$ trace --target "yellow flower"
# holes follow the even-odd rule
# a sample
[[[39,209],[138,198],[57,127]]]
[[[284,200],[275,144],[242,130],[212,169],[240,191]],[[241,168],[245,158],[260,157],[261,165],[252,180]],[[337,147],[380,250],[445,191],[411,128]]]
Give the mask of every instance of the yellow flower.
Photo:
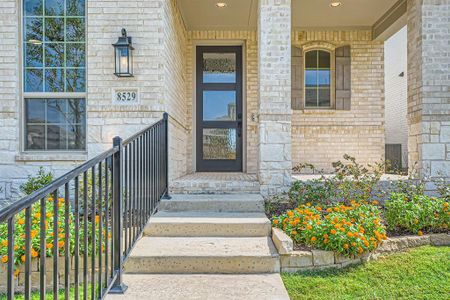
[[[423,235],[423,231],[419,230],[418,233],[419,236],[422,236]]]
[[[8,245],[8,241],[6,240],[2,240],[1,244],[3,245],[1,246],[7,247]]]

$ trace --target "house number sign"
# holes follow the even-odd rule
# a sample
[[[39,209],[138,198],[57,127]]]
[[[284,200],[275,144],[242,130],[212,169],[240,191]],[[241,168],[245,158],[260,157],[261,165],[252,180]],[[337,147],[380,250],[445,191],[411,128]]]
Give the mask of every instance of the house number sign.
[[[139,102],[139,93],[137,89],[115,89],[113,95],[113,104],[124,105],[137,105]]]

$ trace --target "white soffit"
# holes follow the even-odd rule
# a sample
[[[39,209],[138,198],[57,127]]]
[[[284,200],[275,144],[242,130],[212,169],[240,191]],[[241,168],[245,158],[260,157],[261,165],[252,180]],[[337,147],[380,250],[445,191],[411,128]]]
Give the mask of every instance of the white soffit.
[[[292,0],[292,20],[294,28],[369,28],[393,6],[399,0],[340,0],[343,4],[335,9],[329,6],[330,0]],[[257,25],[257,8],[258,0],[177,0],[179,6],[185,23],[189,30],[235,30],[256,29]],[[215,5],[219,2],[226,2],[226,7],[220,8]]]

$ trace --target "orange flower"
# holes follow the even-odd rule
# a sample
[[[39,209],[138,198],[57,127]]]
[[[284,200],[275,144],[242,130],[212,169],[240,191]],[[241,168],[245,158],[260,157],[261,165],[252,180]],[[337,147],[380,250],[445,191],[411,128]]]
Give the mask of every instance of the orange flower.
[[[418,233],[419,236],[422,236],[423,235],[423,231],[419,230]]]
[[[20,269],[16,269],[14,272],[14,276],[17,277],[20,273]]]
[[[372,202],[373,205],[378,205],[379,203],[379,202],[375,200],[373,201]]]
[[[65,244],[64,241],[59,241],[58,243],[58,247],[62,248],[62,246],[63,248]]]
[[[31,237],[32,238],[34,238],[37,234],[38,233],[37,230],[32,230],[30,231]]]
[[[328,243],[328,239],[324,239],[324,243],[327,244]]]
[[[328,234],[324,234],[323,237],[326,239],[328,239],[329,235],[328,237]]]
[[[287,214],[290,218],[291,217],[295,214],[291,211],[288,211]]]
[[[353,235],[353,233],[351,232],[347,232],[347,236],[349,237],[352,237]]]
[[[25,224],[25,220],[21,218],[21,219],[18,220],[18,224],[21,225]]]
[[[445,202],[444,205],[444,207],[449,207],[449,203],[447,202]]]
[[[322,208],[318,206],[316,209],[319,211],[323,210],[322,209]]]
[[[51,212],[47,212],[46,215],[47,218],[51,218],[53,215]]]
[[[26,261],[26,256],[24,255],[21,256],[21,261],[24,262]]]
[[[363,253],[364,251],[365,250],[361,247],[358,247],[358,251],[359,253]]]
[[[297,230],[296,232],[295,230],[290,233],[293,235],[297,235]]]
[[[2,262],[5,263],[9,262],[8,261],[8,256],[6,255],[5,254],[2,258]]]
[[[277,219],[273,221],[274,226],[275,225],[278,225],[279,223],[279,219],[278,221]]]
[[[59,233],[61,234],[58,234],[58,236],[60,239],[64,238],[64,234],[63,233]]]
[[[335,235],[337,231],[334,229],[333,229],[329,232],[334,235],[334,233]]]
[[[35,213],[34,217],[35,215],[35,218],[40,218],[41,216],[41,214],[39,213]]]
[[[352,242],[351,244],[353,247],[356,246],[356,242]]]
[[[316,237],[312,237],[311,240],[311,242],[315,242],[316,241]]]
[[[369,242],[368,241],[364,241],[364,244],[367,248],[369,246]]]
[[[1,244],[3,245],[1,246],[7,247],[8,245],[8,240],[2,240]]]
[[[47,243],[46,246],[47,249],[52,249],[53,248],[53,244],[51,243]]]
[[[307,225],[306,228],[307,230],[311,230],[312,228],[312,226],[311,225]]]
[[[344,249],[348,249],[349,247],[349,245],[347,243],[343,245]]]
[[[326,210],[329,214],[330,212],[331,214],[332,210],[331,208],[327,208]]]
[[[334,211],[337,212],[339,212],[339,207],[334,207]]]
[[[31,249],[31,256],[34,258],[38,256],[38,252],[33,249]]]

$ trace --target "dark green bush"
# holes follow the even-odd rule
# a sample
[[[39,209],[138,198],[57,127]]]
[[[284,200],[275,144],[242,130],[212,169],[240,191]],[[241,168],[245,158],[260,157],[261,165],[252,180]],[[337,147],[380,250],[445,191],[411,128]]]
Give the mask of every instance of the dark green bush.
[[[45,172],[45,170],[41,166],[35,176],[29,175],[27,181],[23,184],[20,186],[20,190],[27,195],[28,195],[41,188],[47,185],[53,181],[53,174],[50,172]]]

